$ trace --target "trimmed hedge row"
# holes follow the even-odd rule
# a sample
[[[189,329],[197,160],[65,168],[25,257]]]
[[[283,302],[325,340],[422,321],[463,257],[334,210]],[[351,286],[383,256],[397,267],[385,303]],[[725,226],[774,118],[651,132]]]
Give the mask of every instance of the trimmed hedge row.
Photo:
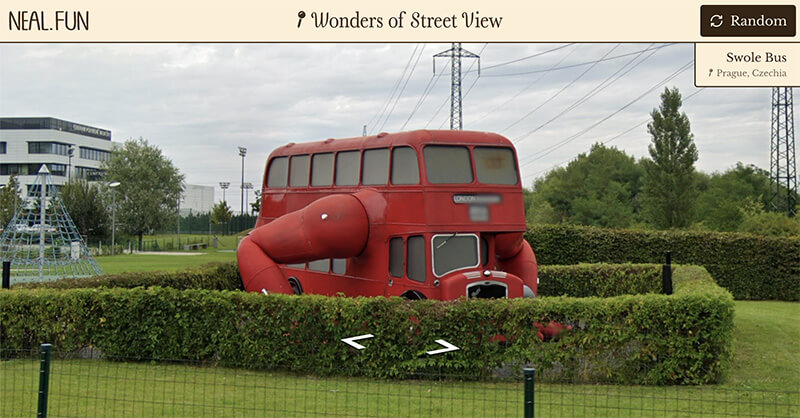
[[[179,271],[163,272],[133,272],[73,279],[61,279],[56,281],[36,283],[22,283],[14,285],[13,289],[38,288],[70,289],[83,288],[130,288],[143,287],[147,288],[156,286],[180,289],[237,290],[242,289],[242,281],[238,268],[238,264],[234,263],[212,263],[199,267]]]
[[[265,295],[244,292],[162,288],[20,289],[0,292],[0,340],[5,348],[31,349],[46,341],[61,351],[76,351],[93,346],[109,357],[198,360],[228,366],[259,368],[282,368],[306,373],[356,375],[376,377],[408,377],[414,373],[431,372],[468,375],[488,375],[502,369],[535,365],[549,381],[610,382],[633,384],[701,384],[719,382],[730,361],[734,304],[730,294],[716,285],[706,271],[699,267],[676,267],[674,295],[625,295],[608,298],[543,297],[531,299],[432,301],[409,301],[397,298],[345,298],[314,296]],[[551,342],[539,340],[534,322],[546,324],[551,320],[574,327]],[[339,339],[370,333],[376,337],[362,342],[367,348],[357,352]],[[436,339],[445,339],[461,349],[433,357],[425,352],[437,348]]]
[[[580,264],[576,265],[557,265],[539,266],[539,296],[608,297],[630,294],[661,293],[662,283],[662,266],[653,264]]]
[[[762,237],[744,234],[677,231],[641,231],[604,229],[592,227],[541,225],[529,228],[526,238],[533,247],[540,264],[617,263],[664,263],[666,251],[672,251],[673,263],[700,265],[706,268],[718,284],[732,292],[736,299],[800,301],[800,237],[786,238]]]

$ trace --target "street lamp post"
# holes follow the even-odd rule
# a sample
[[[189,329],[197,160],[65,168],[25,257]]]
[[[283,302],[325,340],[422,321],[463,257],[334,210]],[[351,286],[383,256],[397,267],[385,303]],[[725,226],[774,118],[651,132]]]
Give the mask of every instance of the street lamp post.
[[[247,148],[238,146],[239,154],[242,158],[242,164],[241,187],[241,208],[240,213],[244,215],[244,199],[245,201],[244,194],[245,196],[244,179],[245,157],[247,152]]]
[[[71,161],[73,157],[74,153],[75,147],[74,145],[70,145],[68,151],[68,182],[71,182],[71,171],[72,173],[71,165]]]
[[[115,193],[113,189],[119,186],[120,182],[116,181],[109,184],[109,186],[112,190],[112,234],[111,255],[113,256],[115,252],[115,211],[116,207],[115,202]]]

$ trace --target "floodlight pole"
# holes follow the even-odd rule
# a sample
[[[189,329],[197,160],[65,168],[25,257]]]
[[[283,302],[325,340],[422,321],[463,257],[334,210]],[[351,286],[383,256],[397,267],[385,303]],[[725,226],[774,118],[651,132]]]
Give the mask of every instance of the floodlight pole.
[[[240,213],[244,215],[244,194],[245,196],[244,179],[245,157],[247,152],[247,148],[238,146],[239,154],[242,158],[242,164],[241,187],[241,204]]]

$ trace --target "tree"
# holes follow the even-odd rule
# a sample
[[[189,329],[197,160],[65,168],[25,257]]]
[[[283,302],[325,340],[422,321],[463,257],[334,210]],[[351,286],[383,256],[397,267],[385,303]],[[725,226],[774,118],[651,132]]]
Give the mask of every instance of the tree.
[[[527,198],[528,206],[527,218],[531,223],[546,222],[562,222],[607,227],[628,227],[637,221],[639,208],[638,197],[641,187],[642,169],[632,157],[613,147],[607,147],[601,144],[594,144],[588,154],[581,153],[565,167],[552,170],[543,178],[535,182],[533,195]]]
[[[210,222],[213,224],[224,224],[228,222],[232,219],[232,212],[225,201],[221,201],[214,205],[211,213]]]
[[[61,199],[70,217],[73,221],[80,234],[85,235],[91,240],[100,240],[106,237],[110,230],[110,209],[101,192],[100,187],[96,184],[91,184],[83,179],[74,179],[62,186],[60,193]]]
[[[250,203],[251,209],[251,213],[255,215],[259,214],[261,206],[262,198],[261,192],[256,194],[256,199],[254,202]]]
[[[0,189],[0,228],[5,228],[13,217],[21,202],[21,193],[18,180],[16,175],[12,174],[9,178],[8,184]]]
[[[180,195],[183,190],[184,177],[168,158],[162,155],[161,150],[155,146],[151,146],[145,139],[127,140],[121,148],[115,149],[108,160],[104,165],[106,181],[111,182],[117,181],[121,184],[115,189],[117,209],[116,216],[122,230],[131,235],[138,236],[140,250],[142,245],[143,235],[152,231],[167,227],[174,219]]]
[[[653,138],[648,148],[651,159],[643,160],[645,172],[644,193],[644,211],[649,221],[655,226],[662,229],[686,227],[691,223],[697,194],[696,180],[694,164],[699,157],[693,138],[688,117],[679,111],[682,104],[681,96],[677,88],[666,88],[661,97],[661,107],[651,112],[652,121],[648,125],[648,131]]]
[[[744,166],[740,161],[736,166],[722,173],[715,173],[707,175],[698,172],[698,184],[699,194],[697,200],[697,219],[703,228],[719,231],[737,231],[747,212],[752,212],[753,205],[761,210],[769,209],[770,179],[768,172],[753,165]],[[746,211],[742,210],[747,206],[751,208]]]

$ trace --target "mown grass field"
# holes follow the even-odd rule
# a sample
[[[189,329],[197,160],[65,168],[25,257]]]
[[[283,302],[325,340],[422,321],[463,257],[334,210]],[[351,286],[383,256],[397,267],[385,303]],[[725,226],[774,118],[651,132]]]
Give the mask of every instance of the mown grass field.
[[[422,416],[452,417],[471,416],[523,416],[523,382],[475,382],[418,380],[388,381],[354,378],[330,378],[182,364],[110,362],[99,360],[53,360],[50,402],[50,416],[123,416],[127,417],[176,416],[367,416],[371,417]],[[536,416],[543,416],[739,416],[800,416],[800,303],[761,301],[736,301],[734,357],[729,374],[723,384],[694,387],[661,387],[536,384]],[[6,360],[0,362],[0,416],[35,416],[38,381],[38,360]],[[98,261],[108,273],[127,271],[176,270],[209,262],[235,260],[236,237],[228,237],[224,247],[199,251],[200,256],[139,254],[98,257]]]
[[[174,271],[194,267],[213,262],[227,262],[236,260],[235,251],[238,245],[240,236],[234,235],[218,236],[218,247],[189,251],[173,251],[162,253],[154,253],[150,252],[129,254],[119,254],[112,256],[100,256],[95,259],[107,274],[141,271]],[[144,241],[177,242],[177,238],[173,235],[146,236]],[[181,235],[181,242],[207,241],[209,237],[205,235]],[[180,255],[169,254],[174,252],[184,254]]]

